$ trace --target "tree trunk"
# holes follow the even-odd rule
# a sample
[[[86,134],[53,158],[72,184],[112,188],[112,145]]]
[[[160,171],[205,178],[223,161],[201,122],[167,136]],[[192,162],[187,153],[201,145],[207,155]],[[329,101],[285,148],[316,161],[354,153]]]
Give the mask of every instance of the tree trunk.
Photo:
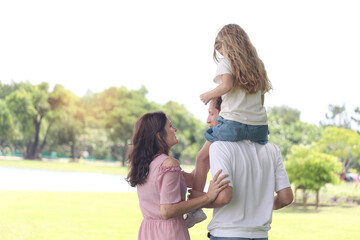
[[[305,187],[303,190],[303,205],[305,209],[307,206],[307,195]]]
[[[53,123],[53,122],[52,120],[49,124],[47,129],[43,140],[42,143],[36,153],[36,155],[40,154],[45,146],[46,145],[47,137],[49,131]]]
[[[30,152],[29,159],[31,159],[33,160],[37,158],[37,149],[39,141],[39,137],[40,129],[42,118],[44,116],[40,116],[40,120],[38,122],[36,118],[35,120],[34,118],[35,130],[34,142]]]
[[[317,210],[319,205],[319,189],[316,189],[316,205],[315,209]]]
[[[125,140],[124,143],[124,149],[122,159],[122,165],[124,168],[126,160],[127,156],[128,147],[127,140]]]
[[[349,171],[353,166],[355,162],[354,160],[360,156],[353,156],[355,157],[350,157],[346,159],[342,159],[343,161],[343,171],[345,172],[349,172]]]
[[[71,142],[70,149],[71,147],[71,162],[76,162],[76,150],[75,143]]]
[[[118,161],[119,159],[119,155],[117,151],[118,147],[115,143],[111,148],[111,154],[115,161]]]
[[[296,195],[298,188],[299,187],[295,187],[294,194],[294,203],[296,203]]]
[[[27,143],[25,152],[24,157],[26,159],[30,159],[30,151],[31,147],[31,143],[30,139],[28,143]]]

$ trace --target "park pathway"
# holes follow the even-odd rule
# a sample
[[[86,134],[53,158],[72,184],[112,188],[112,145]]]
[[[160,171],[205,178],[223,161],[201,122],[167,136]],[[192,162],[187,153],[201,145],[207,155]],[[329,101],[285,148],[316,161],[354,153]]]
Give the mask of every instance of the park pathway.
[[[136,188],[132,188],[125,180],[123,176],[98,173],[88,173],[80,172],[58,171],[24,168],[10,167],[0,167],[0,190],[14,190],[45,191],[55,191],[78,192],[136,192]]]

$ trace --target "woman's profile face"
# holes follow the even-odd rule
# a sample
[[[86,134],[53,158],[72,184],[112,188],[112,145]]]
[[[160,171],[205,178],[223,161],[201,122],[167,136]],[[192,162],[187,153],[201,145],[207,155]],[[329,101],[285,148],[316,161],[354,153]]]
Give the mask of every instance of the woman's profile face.
[[[172,124],[170,120],[168,118],[167,121],[164,128],[165,128],[166,134],[165,138],[164,138],[166,143],[169,147],[170,148],[176,144],[178,143],[178,141],[175,134],[177,130]]]

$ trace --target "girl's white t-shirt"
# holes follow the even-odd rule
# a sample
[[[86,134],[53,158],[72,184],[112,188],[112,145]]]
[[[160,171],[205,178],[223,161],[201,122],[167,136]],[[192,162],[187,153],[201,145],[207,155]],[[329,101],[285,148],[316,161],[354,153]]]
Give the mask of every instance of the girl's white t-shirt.
[[[222,96],[222,102],[220,114],[224,119],[238,122],[249,125],[267,125],[267,115],[265,107],[261,104],[261,90],[254,94],[248,94],[242,90],[238,87],[233,87],[230,91]],[[233,75],[229,61],[225,58],[223,58],[219,61],[215,76],[214,82],[221,85],[221,75],[226,74]]]

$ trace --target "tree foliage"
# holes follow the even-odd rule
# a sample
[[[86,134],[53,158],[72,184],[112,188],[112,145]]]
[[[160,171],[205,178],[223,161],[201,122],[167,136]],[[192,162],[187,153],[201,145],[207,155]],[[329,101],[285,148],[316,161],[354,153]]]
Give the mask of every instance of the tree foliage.
[[[328,183],[336,183],[338,180],[338,174],[341,170],[341,164],[338,162],[336,157],[332,155],[320,152],[317,148],[313,146],[308,146],[301,145],[297,146],[292,146],[291,151],[287,156],[286,167],[290,182],[296,186],[296,188],[301,188],[305,190],[314,190],[318,192],[321,187]],[[306,207],[306,194],[304,194],[305,198],[304,203]],[[318,204],[318,198],[317,200],[317,206]]]
[[[188,112],[184,106],[172,101],[170,101],[164,105],[163,110],[167,115],[172,122],[172,123],[178,130],[176,134],[179,141],[179,143],[174,146],[172,150],[173,157],[181,160],[185,162],[194,162],[197,153],[201,148],[205,141],[204,135],[204,131],[206,128],[205,124],[198,120],[191,114]]]
[[[300,121],[300,111],[296,109],[291,108],[287,106],[273,106],[275,107],[270,107],[268,110],[268,114],[273,115],[279,116],[282,120],[284,124],[288,125],[292,123]]]
[[[0,80],[0,99],[1,99],[5,100],[7,96],[11,94],[13,92],[17,90],[21,87],[29,83],[18,83],[12,82],[9,84],[3,84]]]
[[[336,126],[342,128],[351,128],[351,120],[348,118],[345,105],[341,106],[335,105],[330,104],[328,107],[328,113],[326,113],[325,118],[328,119],[324,122],[321,122],[321,125],[324,126]]]
[[[279,146],[282,152],[282,155],[285,156],[289,153],[292,146],[301,144],[306,145],[312,144],[320,139],[321,135],[322,128],[319,127],[313,124],[306,123],[299,120],[299,113],[297,110],[291,109],[288,107],[275,107],[270,110],[268,115],[268,122],[270,134],[269,135],[269,140]]]
[[[353,116],[351,117],[352,121],[354,121],[357,126],[357,131],[360,135],[360,107],[356,107],[354,111],[356,115],[357,116]]]
[[[48,122],[54,125],[51,130],[50,135],[50,148],[48,148],[48,151],[59,151],[59,148],[67,149],[64,152],[69,155],[74,162],[79,156],[80,146],[81,141],[80,139],[85,130],[85,116],[84,111],[79,105],[80,99],[74,94],[70,91],[66,89],[61,85],[55,85],[53,92],[49,96],[48,100],[51,105],[52,111],[48,116]]]
[[[42,131],[42,124],[47,114],[50,110],[50,105],[48,102],[48,84],[44,83],[37,85],[32,85],[28,83],[23,86],[6,97],[6,101],[7,105],[14,115],[20,124],[20,127],[23,138],[23,142],[26,147],[25,157],[31,159],[37,158],[40,151],[39,147],[41,131]],[[48,130],[47,128],[45,135],[46,136]],[[43,140],[47,139],[45,137],[44,136]],[[44,145],[42,144],[40,146]]]
[[[352,130],[348,129],[341,128],[335,127],[326,127],[323,132],[322,137],[318,144],[321,150],[326,153],[331,154],[337,157],[342,163],[343,172],[346,173],[352,168],[358,164],[360,159],[360,134]]]
[[[9,145],[13,139],[15,135],[15,128],[14,126],[12,117],[10,112],[6,105],[5,101],[1,99],[0,100],[0,145],[2,148],[6,146],[4,145]]]
[[[204,131],[207,127],[204,123],[197,119],[182,105],[176,102],[170,101],[163,105],[148,101],[146,97],[147,90],[144,86],[137,90],[130,90],[124,87],[112,87],[96,93],[90,91],[84,96],[80,98],[60,85],[56,85],[51,92],[47,83],[33,85],[27,82],[6,84],[0,82],[0,150],[6,147],[14,151],[20,151],[28,158],[37,159],[41,151],[56,152],[60,155],[68,156],[72,159],[79,159],[84,151],[89,152],[90,156],[100,159],[109,159],[120,160],[124,164],[131,139],[135,122],[143,113],[155,111],[164,111],[178,130],[176,134],[179,142],[171,151],[172,156],[185,163],[194,163],[196,155],[205,141],[204,136]],[[350,147],[354,145],[350,137],[337,137],[340,143],[326,135],[322,135],[323,127],[318,126],[300,121],[300,111],[286,106],[273,107],[268,110],[269,116],[270,141],[279,146],[284,157],[289,153],[292,146],[312,144],[324,138],[320,145],[325,153],[338,154],[344,163],[353,162],[349,167],[358,168],[357,160],[335,152],[334,147],[352,152],[354,156],[355,150]]]
[[[103,107],[108,106],[105,110],[104,123],[109,138],[113,143],[111,151],[112,156],[117,160],[122,152],[122,164],[125,165],[128,148],[132,135],[134,126],[138,118],[145,113],[156,110],[157,105],[149,102],[145,97],[147,91],[143,86],[140,90],[134,91],[130,91],[123,87],[121,88],[112,88],[105,90],[100,99],[102,99]]]

